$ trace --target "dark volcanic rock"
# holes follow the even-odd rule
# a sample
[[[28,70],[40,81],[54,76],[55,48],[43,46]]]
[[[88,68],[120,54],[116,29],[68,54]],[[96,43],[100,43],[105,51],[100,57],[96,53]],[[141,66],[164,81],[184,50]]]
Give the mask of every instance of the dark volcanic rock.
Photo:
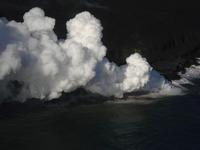
[[[36,6],[43,8],[48,16],[56,18],[56,26],[55,31],[60,38],[62,38],[66,36],[65,22],[70,18],[71,18],[77,13],[84,10],[88,10],[101,20],[104,29],[103,34],[104,34],[103,41],[108,48],[108,52],[107,54],[110,60],[120,64],[125,63],[125,58],[135,51],[139,52],[148,59],[149,63],[157,70],[170,79],[176,78],[176,73],[183,70],[188,66],[195,63],[195,58],[200,56],[200,10],[198,6],[190,0],[190,4],[179,0],[174,1],[170,0],[160,1],[159,0],[147,1],[142,0],[138,1],[133,0],[128,1],[100,0],[8,0],[1,0],[0,11],[0,16],[4,16],[10,20],[22,20],[23,13]]]

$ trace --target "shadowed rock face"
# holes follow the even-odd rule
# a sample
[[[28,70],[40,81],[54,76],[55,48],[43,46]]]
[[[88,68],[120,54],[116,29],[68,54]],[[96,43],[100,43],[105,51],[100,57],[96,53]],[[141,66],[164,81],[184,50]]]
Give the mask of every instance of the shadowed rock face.
[[[191,2],[189,4],[178,0],[175,2],[171,0],[163,2],[158,0],[148,1],[137,1],[133,0],[127,1],[101,0],[8,0],[1,0],[0,11],[0,16],[8,18],[10,20],[22,20],[23,13],[36,6],[43,8],[48,16],[56,18],[56,26],[55,31],[60,38],[65,37],[66,35],[65,23],[68,19],[73,17],[77,13],[84,10],[88,10],[101,20],[104,30],[103,42],[108,48],[108,54],[109,59],[119,64],[123,64],[125,62],[125,58],[136,51],[141,53],[150,63],[154,68],[170,79],[176,78],[177,71],[185,70],[184,68],[194,63],[195,63],[195,58],[200,56],[200,10],[196,4]]]

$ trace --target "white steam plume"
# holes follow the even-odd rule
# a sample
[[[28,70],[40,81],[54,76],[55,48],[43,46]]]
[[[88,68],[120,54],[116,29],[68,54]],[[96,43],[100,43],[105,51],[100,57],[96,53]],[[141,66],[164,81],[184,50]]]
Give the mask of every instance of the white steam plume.
[[[185,73],[180,72],[178,73],[181,78],[182,79],[177,80],[174,80],[173,83],[174,84],[178,86],[183,87],[183,86],[188,84],[189,85],[195,85],[195,83],[196,81],[194,80],[199,80],[200,76],[200,58],[197,58],[197,65],[192,65],[188,68],[185,69]]]
[[[80,87],[84,87],[89,90],[106,96],[110,96],[123,97],[124,93],[142,89],[144,86],[146,90],[163,88],[166,80],[161,76],[155,76],[150,65],[148,64],[146,60],[136,53],[126,59],[127,64],[119,67],[115,64],[110,62],[105,58],[106,48],[101,42],[102,34],[102,27],[99,20],[97,19],[88,12],[83,12],[77,15],[66,23],[68,32],[66,40],[58,40],[53,30],[55,23],[55,19],[48,17],[46,17],[43,10],[39,8],[33,8],[23,16],[24,22],[6,21],[0,20],[0,91],[2,93],[2,99],[9,99],[13,94],[9,85],[11,81],[18,81],[22,86],[15,96],[15,99],[23,101],[29,98],[51,99],[58,98],[62,92],[70,92]],[[158,80],[159,84],[155,84]]]
[[[141,88],[145,86],[149,80],[149,75],[152,68],[151,67],[146,61],[146,59],[142,58],[139,54],[135,53],[127,58],[126,60],[127,64],[119,67],[115,64],[114,63],[110,63],[106,58],[101,62],[97,65],[96,71],[97,73],[94,79],[89,82],[86,88],[93,92],[95,92],[101,94],[105,96],[113,96],[121,98],[121,96],[122,98],[124,93],[130,92],[141,89]]]

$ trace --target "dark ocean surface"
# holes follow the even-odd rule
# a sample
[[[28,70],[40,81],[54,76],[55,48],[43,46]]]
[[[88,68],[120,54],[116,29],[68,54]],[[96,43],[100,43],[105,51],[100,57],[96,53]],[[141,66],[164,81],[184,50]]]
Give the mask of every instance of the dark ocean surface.
[[[51,107],[47,107],[41,108],[37,107],[30,110],[24,110],[23,106],[19,107],[19,110],[13,113],[1,111],[0,130],[0,149],[3,150],[71,150],[200,150],[200,105],[199,96],[191,95],[180,96],[157,99],[154,103],[140,103],[123,101],[120,103],[109,103],[85,105],[83,104],[69,107],[60,105]],[[150,100],[143,100],[147,102]]]

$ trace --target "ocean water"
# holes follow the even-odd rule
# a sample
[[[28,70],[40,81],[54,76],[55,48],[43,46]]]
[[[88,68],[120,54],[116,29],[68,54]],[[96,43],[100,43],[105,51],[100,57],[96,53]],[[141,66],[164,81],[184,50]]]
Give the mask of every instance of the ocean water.
[[[179,96],[164,98],[160,98],[150,103],[145,99],[140,104],[133,101],[117,103],[113,102],[109,103],[85,105],[84,104],[68,107],[59,105],[54,107],[44,107],[25,110],[22,106],[13,114],[5,111],[0,114],[1,118],[0,123],[0,150],[38,150],[42,149],[47,150],[125,150],[200,150],[200,105],[199,96],[191,95]]]

